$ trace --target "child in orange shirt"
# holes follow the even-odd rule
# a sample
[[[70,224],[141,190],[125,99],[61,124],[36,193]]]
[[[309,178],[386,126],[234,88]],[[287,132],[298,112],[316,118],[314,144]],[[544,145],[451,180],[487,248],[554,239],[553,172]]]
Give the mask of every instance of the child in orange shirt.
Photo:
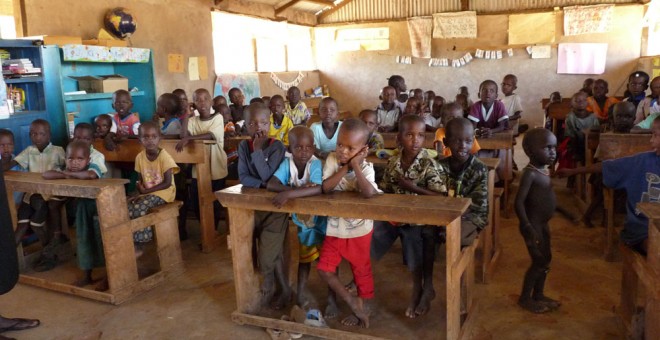
[[[442,159],[451,156],[451,150],[444,145],[443,140],[446,134],[444,126],[446,126],[452,119],[463,117],[463,107],[459,104],[455,102],[449,103],[442,106],[441,113],[442,127],[437,129],[435,134],[434,145],[438,155],[438,159]],[[476,154],[480,149],[480,147],[476,138],[469,153]]]

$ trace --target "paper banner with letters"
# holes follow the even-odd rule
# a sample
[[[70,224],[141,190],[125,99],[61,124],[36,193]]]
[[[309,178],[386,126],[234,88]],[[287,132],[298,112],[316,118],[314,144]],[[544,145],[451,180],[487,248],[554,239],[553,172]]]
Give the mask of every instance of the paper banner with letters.
[[[433,21],[434,25],[433,30],[433,38],[477,38],[477,16],[475,11],[463,11],[465,12],[442,13],[433,14]]]
[[[429,16],[427,17],[418,17],[410,18],[407,20],[412,52],[413,57],[420,58],[431,58],[431,42],[433,27],[433,18]]]
[[[72,44],[62,46],[63,58],[66,61],[106,62],[110,63],[115,62],[128,62],[145,63],[149,62],[151,49],[124,47],[113,47],[90,45],[82,45]]]
[[[606,5],[581,6],[564,7],[564,35],[568,36],[592,33],[605,33],[611,31],[611,22],[613,14],[614,5]]]
[[[558,60],[557,73],[562,74],[603,74],[605,71],[607,50],[608,46],[606,43],[564,43],[558,45]]]
[[[508,38],[508,44],[512,45],[521,44],[546,44],[555,42],[555,12],[546,12],[544,13],[522,14],[509,16]]]

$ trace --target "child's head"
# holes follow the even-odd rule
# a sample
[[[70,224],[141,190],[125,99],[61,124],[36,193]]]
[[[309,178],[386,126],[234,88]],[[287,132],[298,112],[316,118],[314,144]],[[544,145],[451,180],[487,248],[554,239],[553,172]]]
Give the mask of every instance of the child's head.
[[[378,127],[378,119],[377,112],[373,110],[367,109],[360,111],[359,117],[367,126],[369,129],[370,133],[371,133],[375,132]]]
[[[555,135],[550,130],[542,128],[535,128],[528,131],[523,138],[523,147],[525,154],[530,158],[530,163],[537,166],[548,165],[553,164],[557,156],[556,152],[557,142]]]
[[[445,127],[445,137],[442,142],[451,150],[452,157],[460,163],[467,161],[470,156],[470,152],[474,141],[474,128],[472,123],[467,119],[460,116],[449,121]]]
[[[314,137],[313,132],[308,127],[299,125],[291,129],[288,134],[289,146],[289,152],[292,154],[294,162],[297,166],[304,166],[311,158],[314,154],[315,150]]]
[[[629,77],[628,76],[628,81],[627,88],[633,98],[644,93],[648,87],[649,79],[650,79],[649,75],[645,72],[641,71],[636,71],[638,72],[631,73]]]
[[[256,103],[260,103],[264,104],[264,101],[259,97],[254,97],[256,98],[252,98],[249,103],[250,104]]]
[[[606,96],[609,90],[608,87],[608,83],[606,80],[602,79],[598,79],[594,81],[592,88],[592,92],[594,97],[597,98],[602,98]]]
[[[336,154],[338,161],[342,164],[347,164],[356,155],[360,152],[368,149],[367,143],[370,136],[369,128],[367,127],[365,123],[358,119],[354,118],[349,118],[344,121],[339,129],[337,140]]]
[[[196,90],[193,94],[193,102],[195,107],[199,113],[201,119],[208,119],[211,115],[210,108],[211,110],[212,100],[209,91],[203,88],[201,88]]]
[[[118,113],[120,117],[124,118],[128,116],[131,112],[133,105],[132,99],[130,93],[125,90],[121,89],[113,92],[113,101],[112,106],[114,110]]]
[[[660,98],[660,76],[653,78],[650,85],[651,92],[651,96],[654,98]]]
[[[218,114],[222,115],[224,124],[226,124],[230,122],[233,122],[233,118],[231,115],[231,111],[228,105],[224,104],[220,104],[217,108],[216,110],[216,114]]]
[[[172,93],[165,93],[158,98],[157,103],[157,107],[156,112],[159,117],[166,120],[179,115],[181,111],[181,103],[179,97]]]
[[[269,102],[270,106],[269,106],[271,113],[274,113],[278,115],[282,115],[284,112],[285,105],[284,104],[284,100],[282,96],[280,95],[276,95],[271,98]]]
[[[479,89],[479,97],[482,103],[487,104],[491,104],[497,99],[498,93],[498,87],[495,81],[491,80],[485,80],[480,84]]]
[[[382,89],[382,103],[385,104],[390,105],[394,103],[397,98],[397,93],[395,87],[391,86],[387,86]]]
[[[29,132],[31,143],[41,151],[50,143],[51,133],[51,129],[50,125],[47,120],[41,119],[35,119],[30,125]]]
[[[459,94],[465,95],[466,98],[469,98],[469,91],[467,86],[463,86],[459,87]]]
[[[245,124],[247,124],[248,135],[253,137],[258,134],[264,136],[268,136],[270,128],[270,109],[261,103],[254,103],[249,105],[247,109],[247,114]]]
[[[14,150],[14,135],[10,130],[6,129],[0,129],[0,154],[1,158],[5,161],[11,160]]]
[[[270,103],[271,97],[269,96],[265,96],[261,97],[261,98],[264,104],[268,107],[270,107]]]
[[[186,93],[185,90],[181,89],[175,89],[172,93],[178,97],[181,103],[181,107],[182,107],[184,111],[181,113],[184,113],[186,108],[188,108],[190,104]]]
[[[402,76],[398,75],[393,75],[388,78],[388,86],[394,87],[395,91],[395,95],[398,95],[398,93],[404,92],[408,89],[405,83],[405,79]]]
[[[161,134],[160,128],[157,122],[151,121],[146,121],[139,126],[138,133],[138,138],[140,142],[144,148],[147,152],[155,152],[159,149],[159,145]]]
[[[502,91],[505,96],[508,96],[512,94],[517,88],[517,78],[515,75],[511,74],[507,74],[503,79],[501,86],[502,86]]]
[[[636,109],[635,105],[631,102],[618,102],[613,107],[613,118],[612,127],[614,132],[621,133],[628,133],[633,128],[636,113]]]
[[[652,136],[651,141],[651,145],[655,150],[657,155],[660,155],[660,114],[659,116],[655,118],[652,124],[651,129]]]
[[[105,114],[102,114],[97,116],[94,120],[95,130],[97,135],[102,138],[106,136],[110,131],[112,126],[112,119],[109,115]]]
[[[219,112],[220,108],[220,105],[227,105],[227,102],[225,97],[221,95],[214,97],[212,102],[212,106],[215,112]]]
[[[92,125],[88,123],[83,122],[76,125],[74,129],[73,141],[77,141],[85,143],[89,148],[94,138],[94,129]]]
[[[322,99],[319,105],[319,113],[322,123],[327,126],[335,124],[338,120],[338,103],[334,98],[330,97],[326,97]]]
[[[89,145],[83,141],[79,140],[75,140],[68,144],[66,151],[66,157],[65,162],[67,171],[76,172],[84,171],[88,167],[90,160],[90,153],[91,151]]]
[[[554,92],[552,92],[549,97],[551,103],[552,102],[560,102],[562,100],[560,92],[556,91]]]
[[[404,115],[399,122],[399,131],[397,135],[397,140],[402,147],[404,153],[417,155],[423,147],[425,139],[426,127],[424,119],[417,115]]]
[[[468,102],[467,97],[465,94],[457,94],[455,97],[455,103],[459,104],[463,109],[464,111],[467,110],[468,106]]]
[[[433,101],[436,95],[434,91],[430,90],[429,90],[424,93],[424,97],[427,104],[427,106],[429,102]]]
[[[573,95],[571,102],[571,106],[573,113],[575,113],[578,117],[583,118],[582,115],[583,115],[587,112],[586,109],[588,104],[587,100],[587,96],[588,96],[585,92],[581,91],[579,91]]]
[[[287,90],[287,94],[286,96],[289,103],[292,108],[300,101],[301,97],[300,91],[298,87],[295,86],[291,87]]]
[[[415,88],[413,92],[413,96],[419,100],[421,102],[425,101],[424,100],[424,93],[422,89],[418,88]]]
[[[441,117],[441,110],[444,105],[445,105],[445,101],[444,97],[440,96],[435,96],[433,99],[433,104],[431,112],[432,116],[437,119]]]
[[[453,119],[463,117],[464,112],[462,107],[457,102],[451,102],[453,103],[448,103],[442,106],[441,111],[440,109],[441,115],[441,119],[442,125],[446,127],[449,122]]]
[[[404,114],[408,115],[409,114],[418,115],[419,113],[420,115],[422,102],[416,97],[412,97],[407,100],[406,107],[405,106]]]
[[[236,106],[243,106],[244,101],[244,97],[243,94],[239,88],[231,88],[228,93],[229,99],[232,104]]]
[[[594,80],[593,78],[588,78],[584,80],[583,85],[581,90],[584,90],[587,94],[591,95],[593,90]]]

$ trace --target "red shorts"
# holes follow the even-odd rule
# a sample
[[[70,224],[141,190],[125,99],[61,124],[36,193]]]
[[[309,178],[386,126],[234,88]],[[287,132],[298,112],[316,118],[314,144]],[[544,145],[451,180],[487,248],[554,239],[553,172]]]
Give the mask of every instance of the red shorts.
[[[321,249],[319,262],[317,266],[317,270],[328,272],[335,273],[343,257],[349,262],[352,270],[359,297],[365,299],[369,299],[374,297],[374,283],[371,269],[370,252],[372,235],[373,231],[363,236],[355,238],[339,238],[330,236],[326,236]]]

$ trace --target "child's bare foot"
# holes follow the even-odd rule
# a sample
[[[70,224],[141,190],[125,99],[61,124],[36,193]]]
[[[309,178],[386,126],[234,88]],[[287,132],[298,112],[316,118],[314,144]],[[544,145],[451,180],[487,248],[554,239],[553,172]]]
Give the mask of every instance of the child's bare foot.
[[[260,289],[261,298],[260,305],[261,306],[266,306],[268,303],[272,298],[275,292],[274,278],[273,274],[272,274],[265,277]]]
[[[109,290],[109,285],[108,280],[107,278],[103,278],[95,287],[95,290],[101,292]]]
[[[536,301],[532,299],[522,299],[518,301],[518,303],[521,307],[533,313],[539,314],[548,312],[550,309],[548,306],[543,303]]]
[[[354,297],[349,303],[349,305],[354,314],[343,319],[342,322],[343,325],[352,326],[358,325],[363,328],[369,328],[369,322],[370,310],[366,305],[363,299],[359,297]]]
[[[271,304],[271,308],[275,310],[280,310],[284,308],[288,305],[291,300],[291,290],[289,289],[284,289],[279,295],[275,296]]]
[[[332,319],[336,318],[339,314],[339,310],[337,305],[335,304],[337,303],[329,302],[325,309],[324,314],[326,319]]]
[[[427,289],[423,290],[421,298],[419,303],[415,309],[415,312],[416,316],[420,316],[425,314],[429,311],[431,302],[435,297],[435,293],[434,289]]]
[[[549,308],[553,310],[557,309],[561,306],[561,302],[557,300],[552,299],[546,296],[542,296],[539,298],[534,298],[534,300],[545,305]]]
[[[416,291],[414,289],[413,291],[410,302],[405,312],[405,316],[412,319],[417,317],[416,310],[416,308],[420,302],[421,297],[422,293],[421,289]]]

